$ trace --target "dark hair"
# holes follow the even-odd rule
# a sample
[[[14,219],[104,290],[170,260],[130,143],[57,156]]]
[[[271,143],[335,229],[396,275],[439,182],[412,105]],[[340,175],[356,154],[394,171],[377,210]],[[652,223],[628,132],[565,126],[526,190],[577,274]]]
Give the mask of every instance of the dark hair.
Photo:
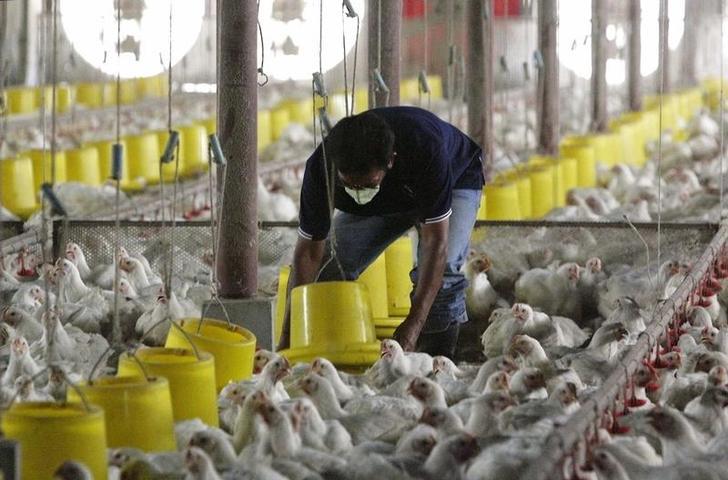
[[[367,174],[373,169],[386,169],[393,153],[394,139],[394,133],[385,120],[374,112],[369,111],[353,116],[341,119],[331,130],[325,141],[326,156],[331,160],[338,171],[345,174]]]

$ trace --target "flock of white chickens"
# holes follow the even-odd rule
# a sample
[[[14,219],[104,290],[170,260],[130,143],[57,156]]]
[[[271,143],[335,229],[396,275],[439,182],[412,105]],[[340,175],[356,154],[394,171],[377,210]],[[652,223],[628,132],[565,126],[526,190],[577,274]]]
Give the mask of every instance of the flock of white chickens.
[[[468,314],[480,341],[471,364],[405,351],[393,340],[383,340],[380,359],[363,374],[341,372],[324,357],[296,366],[271,351],[257,351],[253,378],[226,386],[219,394],[220,429],[196,420],[176,424],[177,452],[146,453],[127,447],[109,452],[110,478],[135,479],[421,479],[522,479],[527,468],[539,459],[546,436],[566,421],[615,369],[650,321],[655,304],[671,295],[690,271],[689,258],[666,252],[660,265],[624,264],[597,254],[588,231],[579,232],[571,245],[544,229],[507,246],[476,242],[465,266]],[[728,479],[728,321],[726,317],[728,265],[721,265],[696,299],[680,331],[679,347],[662,355],[660,364],[640,366],[633,380],[633,397],[618,406],[619,415],[598,431],[600,445],[565,467],[565,478],[612,480]],[[89,264],[84,246],[69,241],[60,259],[45,265],[25,250],[0,260],[0,295],[5,306],[0,314],[0,403],[64,400],[68,383],[113,372],[112,325],[115,264]],[[717,220],[720,216],[719,126],[715,119],[703,112],[689,123],[690,139],[679,144],[664,136],[661,178],[653,159],[643,169],[621,166],[600,172],[600,188],[572,190],[567,206],[550,212],[550,219],[652,221],[662,200],[662,220]],[[163,345],[170,326],[163,318],[199,317],[202,302],[209,297],[209,282],[179,274],[166,295],[159,263],[121,248],[119,252],[119,340],[127,345]],[[295,218],[298,173],[275,176],[261,196],[260,210],[274,220]],[[268,154],[274,158],[307,151],[313,141],[308,131],[293,128]],[[83,467],[71,465],[79,476],[61,478],[85,478]]]

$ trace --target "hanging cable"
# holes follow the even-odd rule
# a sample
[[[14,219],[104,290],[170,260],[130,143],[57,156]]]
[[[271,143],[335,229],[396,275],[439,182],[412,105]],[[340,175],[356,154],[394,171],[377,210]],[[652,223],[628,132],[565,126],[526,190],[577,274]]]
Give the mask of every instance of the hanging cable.
[[[263,81],[258,81],[258,86],[265,86],[269,81],[269,76],[264,72],[265,56],[265,45],[264,41],[263,32],[260,20],[260,0],[258,0],[256,13],[257,17],[257,28],[259,33],[261,50],[261,59],[260,66],[257,70],[258,74],[263,77]]]
[[[119,304],[120,260],[119,256],[120,246],[120,187],[122,176],[123,148],[121,142],[121,121],[120,117],[121,91],[120,75],[121,67],[121,0],[117,0],[117,7],[116,11],[117,21],[117,43],[116,106],[116,141],[112,148],[112,176],[115,180],[115,218],[113,259],[114,263],[114,274],[112,332],[112,344],[117,345],[121,344],[122,338],[119,317]]]
[[[429,68],[429,6],[427,0],[423,0],[423,22],[424,26],[423,37],[423,66],[418,75],[418,106],[422,106],[422,95],[427,93],[428,103],[428,109],[431,109],[431,91],[427,75]]]
[[[659,98],[659,119],[658,123],[659,127],[657,169],[656,173],[658,184],[657,240],[657,266],[660,267],[661,263],[661,228],[662,206],[662,157],[663,103],[665,71],[664,66],[665,66],[667,45],[667,0],[660,0],[659,30],[660,36],[658,44],[659,52],[659,90],[658,94]],[[659,299],[661,293],[657,291]]]
[[[718,222],[719,224],[723,217],[724,197],[724,177],[725,167],[724,163],[725,159],[724,140],[724,87],[725,83],[724,76],[724,0],[720,0],[720,87],[720,91],[719,95],[720,103],[720,188],[719,209],[718,216]]]
[[[355,109],[355,86],[357,63],[358,49],[360,26],[360,17],[351,4],[350,0],[342,0],[342,32],[343,54],[344,84],[345,116],[349,116],[353,114]],[[347,57],[346,39],[345,18],[356,18],[356,32],[354,48],[354,54],[351,91],[351,101],[349,101],[348,92]]]

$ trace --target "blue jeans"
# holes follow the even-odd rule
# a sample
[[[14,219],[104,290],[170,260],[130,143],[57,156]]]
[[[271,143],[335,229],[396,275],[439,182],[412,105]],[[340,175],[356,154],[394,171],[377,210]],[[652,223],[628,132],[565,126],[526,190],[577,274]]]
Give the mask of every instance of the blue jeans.
[[[470,238],[480,204],[482,194],[481,190],[455,189],[452,195],[452,214],[449,219],[449,230],[447,256],[443,283],[435,299],[422,333],[432,333],[445,332],[451,326],[467,322],[465,303],[465,290],[468,283],[460,270],[466,258],[469,247]],[[417,216],[413,214],[402,214],[382,216],[360,216],[338,211],[334,215],[333,225],[335,230],[337,256],[346,280],[354,280],[393,242],[413,227],[418,227]],[[328,242],[323,267],[318,281],[342,280],[342,276],[335,260],[329,258],[330,249]],[[410,275],[414,286],[418,281],[418,270],[416,265]],[[423,253],[418,243],[417,256],[419,265]]]

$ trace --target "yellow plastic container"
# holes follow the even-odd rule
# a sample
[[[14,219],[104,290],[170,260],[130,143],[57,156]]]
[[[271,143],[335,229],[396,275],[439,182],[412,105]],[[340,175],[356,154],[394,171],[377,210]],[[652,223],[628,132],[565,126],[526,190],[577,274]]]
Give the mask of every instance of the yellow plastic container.
[[[112,173],[112,147],[115,141],[104,140],[102,141],[91,142],[89,145],[97,149],[99,158],[100,171],[101,177],[103,181],[110,178]],[[122,163],[121,188],[128,189],[131,185],[129,173],[129,169],[128,154],[125,141],[123,139],[119,142],[124,146],[124,155]]]
[[[427,77],[428,83],[430,87],[432,99],[441,99],[443,96],[443,91],[442,80],[441,76],[437,75],[429,75]]]
[[[133,80],[122,80],[120,83],[120,98],[121,104],[127,105],[132,104],[138,101],[137,86],[136,82]],[[116,104],[116,99],[114,99],[113,103]]]
[[[554,167],[546,165],[531,167],[529,170],[529,176],[531,183],[532,214],[533,218],[541,218],[554,208]]]
[[[2,205],[16,215],[24,219],[30,216],[39,207],[36,197],[36,191],[33,176],[33,166],[30,157],[20,156],[22,157],[5,159],[0,160],[0,201]]]
[[[328,110],[332,119],[336,119],[344,117],[346,114],[346,110],[347,102],[351,103],[351,92],[348,92],[348,94],[346,97],[343,92],[339,92],[334,94],[330,96],[329,101],[329,106]]]
[[[218,427],[217,394],[215,380],[215,363],[212,354],[205,352],[199,352],[201,358],[197,358],[192,350],[184,349],[158,348],[146,348],[137,350],[136,355],[139,360],[144,366],[148,375],[166,377],[169,383],[172,402],[173,416],[175,422],[197,418],[211,426]],[[125,353],[119,357],[118,376],[123,377],[139,377],[142,372],[135,360]]]
[[[33,171],[34,187],[35,191],[39,191],[42,183],[50,182],[52,178],[51,166],[53,162],[50,150],[45,151],[38,149],[34,149],[24,154],[31,158],[33,165]],[[56,151],[55,158],[55,183],[61,183],[67,180],[66,158],[64,151]]]
[[[652,141],[656,141],[659,137],[660,130],[659,125],[659,110],[655,108],[647,109],[640,112],[642,115],[644,133],[646,142]]]
[[[160,174],[159,171],[160,154],[158,138],[155,133],[148,132],[141,134],[128,136],[124,138],[127,150],[126,155],[128,162],[129,177],[137,183],[141,183],[136,179],[139,179],[146,183],[154,184],[159,183]]]
[[[313,120],[313,99],[305,99],[303,100],[285,100],[278,105],[281,106],[288,110],[291,122],[301,123],[305,125],[311,124]]]
[[[381,254],[377,259],[375,259],[359,277],[357,281],[367,287],[369,294],[372,316],[375,323],[378,318],[389,318],[387,291],[387,277],[385,259],[385,255]]]
[[[182,177],[185,171],[185,150],[184,133],[181,129],[173,127],[175,129],[179,132],[179,176]],[[173,182],[175,178],[176,166],[177,161],[173,159],[173,161],[162,166],[162,178],[166,183]],[[164,130],[156,132],[158,142],[158,146],[160,154],[164,151],[169,135],[168,131]]]
[[[253,333],[246,329],[237,325],[229,325],[223,321],[205,318],[199,330],[200,319],[183,319],[177,322],[187,334],[198,349],[212,354],[215,359],[215,374],[217,391],[221,390],[229,381],[239,381],[249,378],[253,371],[253,359],[256,347],[256,338]],[[169,332],[165,346],[169,348],[188,348],[189,342],[179,330],[172,328]]]
[[[8,112],[10,114],[28,114],[34,112],[37,108],[34,89],[27,87],[12,87],[5,90]]]
[[[154,77],[136,78],[136,84],[137,94],[139,98],[146,98],[159,97],[163,96],[163,92],[167,89],[162,87],[163,80],[161,76],[152,76]]]
[[[419,96],[419,87],[417,78],[411,78],[400,81],[400,99],[403,101],[412,102],[417,100]]]
[[[592,187],[596,185],[596,165],[594,151],[593,147],[585,143],[584,144],[574,143],[562,142],[560,149],[560,153],[562,157],[573,158],[577,160],[577,187]]]
[[[67,460],[75,460],[87,466],[95,479],[107,479],[107,450],[104,417],[103,411],[99,407],[91,405],[88,411],[82,404],[74,403],[61,404],[46,402],[15,403],[3,414],[1,424],[2,430],[7,438],[18,441],[21,449],[21,479],[26,480],[47,480],[52,478],[55,471]]]
[[[56,108],[59,113],[63,113],[69,110],[73,103],[74,91],[74,86],[67,84],[58,84],[56,87]],[[39,109],[43,103],[48,112],[50,112],[52,108],[52,86],[45,86],[43,87],[39,87],[35,90],[36,96],[36,105]]]
[[[187,175],[191,175],[206,171],[208,164],[208,145],[205,127],[199,123],[179,128],[181,145],[180,146],[181,163],[184,165],[184,169],[180,168],[181,174]]]
[[[355,102],[353,110],[355,114],[363,112],[369,109],[368,105],[369,97],[368,89],[364,88],[358,88],[355,92]]]
[[[399,317],[392,317],[381,319],[375,319],[374,323],[375,329],[375,333],[378,340],[382,340],[388,338],[392,338],[394,332],[399,325],[406,319],[403,315]]]
[[[563,187],[564,195],[562,199],[565,203],[566,195],[570,190],[578,186],[578,171],[577,160],[573,158],[560,158],[559,162],[563,178]]]
[[[80,147],[82,148],[72,149],[65,151],[66,158],[67,180],[95,186],[101,185],[102,181],[99,156],[97,149],[92,147]]]
[[[203,125],[205,127],[206,133],[209,137],[210,134],[217,133],[217,130],[216,117],[213,117],[208,119],[200,121],[199,123]]]
[[[486,193],[484,188],[481,198],[481,200],[480,205],[477,213],[476,220],[486,220],[487,214],[486,207],[487,203],[486,202]]]
[[[116,82],[106,82],[101,85],[102,97],[103,106],[115,106],[117,102],[117,87]]]
[[[386,273],[386,277],[388,308],[388,316],[392,317],[405,316],[409,313],[411,306],[410,294],[412,290],[412,282],[410,278],[410,272],[414,266],[413,255],[413,247],[412,242],[409,236],[403,236],[398,239],[387,247],[384,253]]]
[[[521,220],[521,216],[519,204],[518,189],[515,183],[511,182],[497,182],[486,185],[485,189],[487,198],[486,213],[487,220]]]
[[[285,308],[287,296],[287,286],[290,274],[290,266],[281,266],[279,272],[279,276],[276,301],[276,312],[274,328],[274,341],[278,343],[282,330],[283,321],[285,314]]]
[[[96,379],[91,385],[83,384],[78,386],[89,402],[99,406],[103,409],[106,423],[106,439],[108,448],[130,447],[140,449],[147,452],[175,451],[177,447],[175,438],[169,382],[163,377],[153,377],[147,381],[143,376],[131,377],[104,377]],[[68,401],[81,402],[75,390],[68,388],[67,393]]]
[[[76,86],[76,102],[90,108],[98,108],[103,106],[103,99],[102,84],[98,83],[81,83]]]
[[[272,115],[270,110],[258,111],[257,118],[257,146],[259,151],[262,150],[273,142],[273,136]]]
[[[279,106],[272,110],[271,111],[272,141],[274,141],[279,139],[282,135],[283,132],[287,127],[291,121],[291,116],[289,111],[286,107]]]

